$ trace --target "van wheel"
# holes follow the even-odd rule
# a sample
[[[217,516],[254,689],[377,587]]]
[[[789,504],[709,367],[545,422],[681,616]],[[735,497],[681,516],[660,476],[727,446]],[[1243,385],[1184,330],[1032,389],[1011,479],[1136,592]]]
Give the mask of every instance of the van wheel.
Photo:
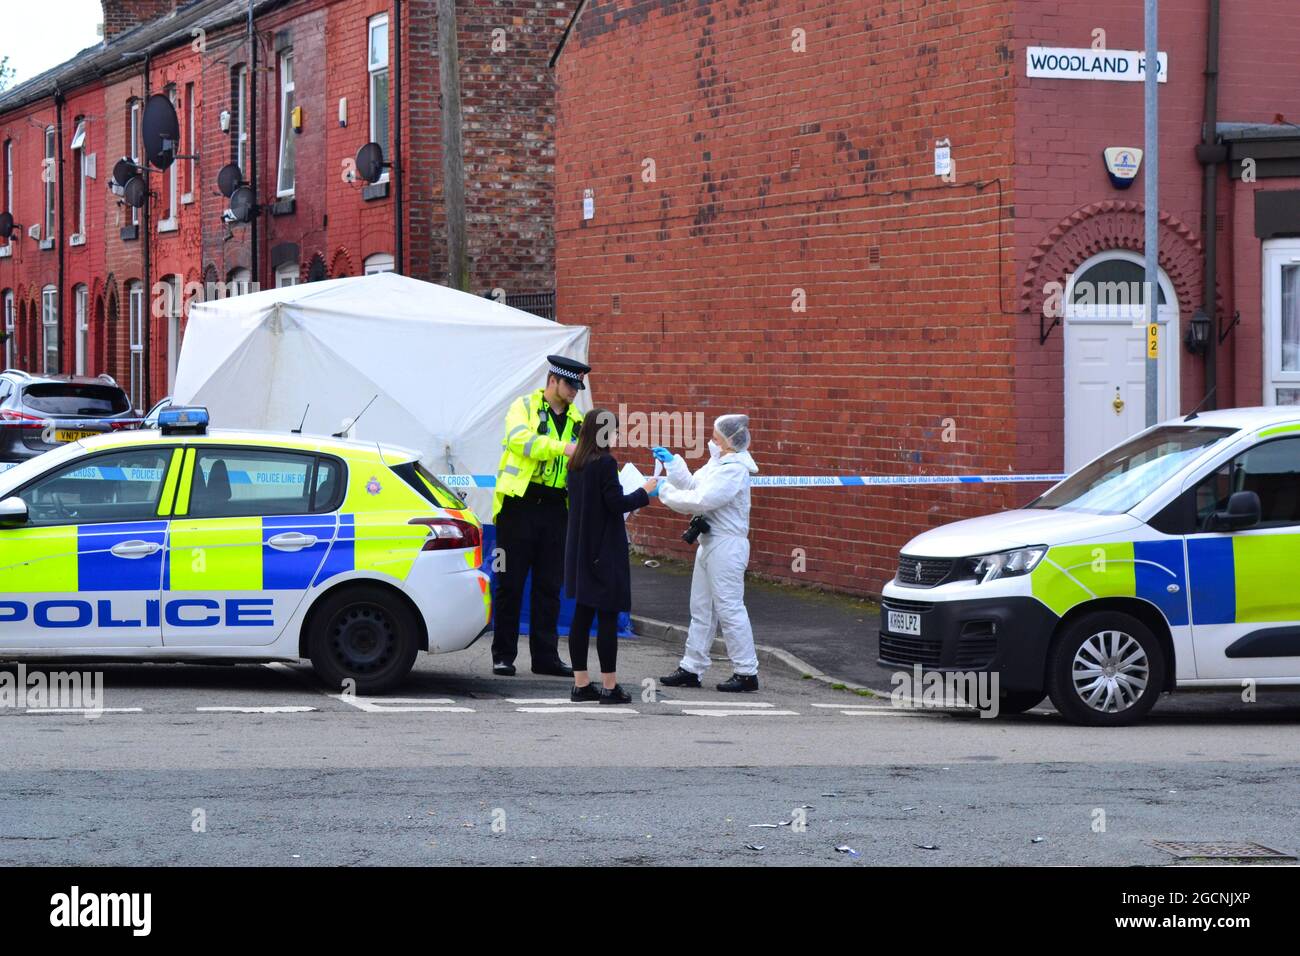
[[[312,613],[308,643],[309,657],[319,678],[331,688],[346,689],[350,680],[357,694],[379,694],[390,690],[410,673],[418,652],[417,623],[411,610],[383,589],[371,586],[356,586],[328,595]]]
[[[1065,718],[1073,723],[1092,726],[1123,726],[1139,722],[1153,707],[1164,685],[1166,668],[1165,652],[1159,641],[1149,628],[1135,617],[1121,612],[1096,612],[1084,616],[1066,628],[1058,637],[1049,656],[1048,689],[1052,702]]]
[[[1009,692],[1001,697],[999,701],[999,714],[1014,715],[1023,713],[1038,705],[1046,696],[1045,691],[1027,691]]]

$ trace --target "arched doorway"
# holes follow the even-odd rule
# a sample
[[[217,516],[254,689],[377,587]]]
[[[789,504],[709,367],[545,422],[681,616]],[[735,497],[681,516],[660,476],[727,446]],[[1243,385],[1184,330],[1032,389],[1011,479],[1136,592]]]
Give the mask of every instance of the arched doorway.
[[[1064,465],[1071,472],[1145,427],[1145,365],[1147,356],[1143,257],[1135,252],[1115,249],[1099,253],[1081,263],[1066,284],[1064,300]],[[1157,421],[1179,415],[1179,365],[1181,360],[1178,299],[1173,285],[1162,269],[1159,279],[1158,314],[1159,329],[1158,402]]]

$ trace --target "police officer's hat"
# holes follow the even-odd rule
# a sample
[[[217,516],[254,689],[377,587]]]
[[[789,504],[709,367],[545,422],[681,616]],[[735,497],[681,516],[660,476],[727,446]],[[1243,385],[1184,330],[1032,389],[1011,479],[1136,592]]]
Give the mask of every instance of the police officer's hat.
[[[547,355],[549,366],[548,372],[566,379],[573,387],[579,390],[585,389],[583,376],[591,371],[590,365],[559,355]]]

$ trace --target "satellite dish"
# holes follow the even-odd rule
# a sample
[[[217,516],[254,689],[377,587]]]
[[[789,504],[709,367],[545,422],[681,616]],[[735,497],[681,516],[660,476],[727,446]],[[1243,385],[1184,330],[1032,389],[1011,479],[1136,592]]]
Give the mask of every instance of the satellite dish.
[[[147,183],[143,176],[135,175],[128,180],[123,188],[125,202],[132,207],[139,208],[144,207],[147,191]]]
[[[8,240],[14,228],[14,223],[12,213],[7,212],[0,212],[0,240]]]
[[[167,170],[176,159],[180,141],[179,122],[174,105],[165,94],[152,94],[146,102],[142,120],[142,140],[144,152],[149,163],[159,170]]]
[[[229,199],[235,191],[244,181],[242,172],[237,164],[232,163],[222,167],[217,176],[217,183],[220,193]]]
[[[141,170],[130,157],[123,157],[115,163],[112,174],[113,182],[119,187],[123,189],[131,178],[139,174]]]
[[[233,190],[230,196],[230,218],[234,221],[244,223],[251,221],[255,211],[255,197],[252,189],[246,186],[240,186]]]
[[[359,175],[369,183],[376,183],[383,174],[384,169],[388,168],[392,164],[384,162],[383,149],[378,143],[370,142],[361,147],[356,154],[355,163]]]

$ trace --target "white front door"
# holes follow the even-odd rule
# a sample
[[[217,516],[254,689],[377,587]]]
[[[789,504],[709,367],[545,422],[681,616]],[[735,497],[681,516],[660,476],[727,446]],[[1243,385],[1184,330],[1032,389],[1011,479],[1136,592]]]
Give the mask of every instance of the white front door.
[[[1140,288],[1123,292],[1124,298],[1113,288],[1141,276],[1141,258],[1128,252],[1111,252],[1083,263],[1067,286],[1064,327],[1064,466],[1067,473],[1078,469],[1108,449],[1141,431],[1146,426],[1145,383],[1147,350],[1145,320]],[[1156,420],[1164,420],[1179,413],[1179,360],[1178,310],[1172,288],[1161,274],[1162,298],[1158,311],[1159,353]]]
[[[1300,405],[1300,240],[1289,239],[1264,242],[1263,310],[1265,337],[1265,360],[1264,405]]]

